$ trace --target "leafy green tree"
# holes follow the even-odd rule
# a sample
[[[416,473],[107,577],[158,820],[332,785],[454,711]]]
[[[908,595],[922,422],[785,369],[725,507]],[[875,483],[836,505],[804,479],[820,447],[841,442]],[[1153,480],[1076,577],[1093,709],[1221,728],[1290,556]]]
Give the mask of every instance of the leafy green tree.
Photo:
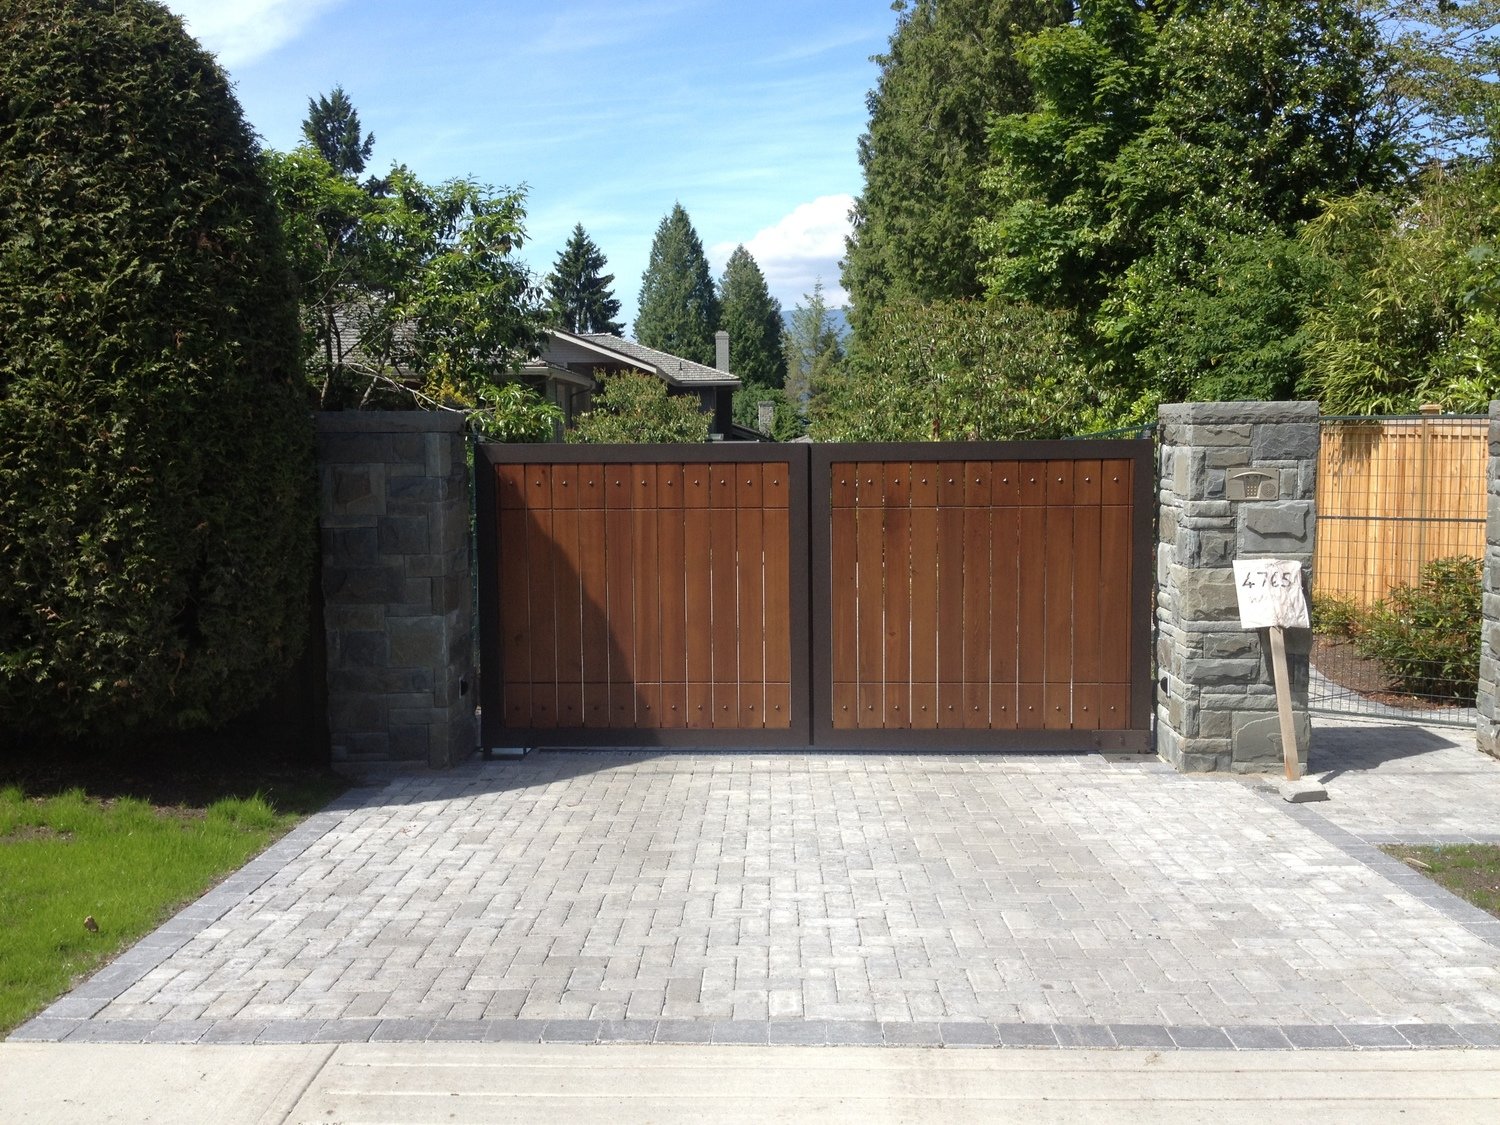
[[[1420,193],[1405,203],[1368,192],[1332,201],[1323,215],[1305,227],[1300,241],[1331,259],[1333,274],[1307,319],[1306,371],[1299,393],[1319,399],[1327,413],[1403,413],[1433,401],[1455,411],[1483,412],[1500,391],[1500,180],[1492,163],[1485,161],[1447,171],[1433,169],[1422,179]]]
[[[740,244],[729,257],[720,283],[721,305],[720,328],[729,333],[732,371],[742,379],[777,389],[784,385],[786,372],[785,358],[781,348],[783,323],[780,303],[769,292],[764,275],[752,255]]]
[[[709,366],[716,361],[714,335],[720,321],[720,306],[701,241],[685,210],[677,203],[657,228],[642,281],[634,330],[635,338],[641,344]]]
[[[838,374],[845,357],[840,336],[832,321],[823,293],[822,283],[818,278],[811,293],[804,295],[804,304],[794,307],[782,336],[782,345],[786,363],[785,391],[793,403],[805,407],[824,382]]]
[[[341,87],[337,84],[329,95],[309,98],[307,115],[302,124],[303,136],[323,157],[339,176],[355,178],[363,171],[372,153],[375,139],[373,133],[363,133],[358,113]]]
[[[524,241],[524,194],[459,179],[428,186],[400,165],[387,174],[387,194],[372,197],[347,182],[316,154],[305,148],[288,155],[270,153],[264,158],[288,234],[304,300],[304,344],[320,407],[410,407],[414,405],[475,411],[481,405],[481,390],[513,380],[522,362],[538,349],[544,319],[539,294],[515,253]]]
[[[1381,76],[1385,100],[1394,106],[1401,134],[1419,145],[1427,161],[1451,162],[1455,157],[1489,152],[1500,125],[1500,91],[1494,78],[1500,71],[1500,38],[1494,33],[1500,24],[1500,0],[1372,0],[1367,4],[1389,45],[1389,64]]]
[[[640,372],[628,371],[602,376],[602,388],[595,394],[591,409],[579,417],[566,436],[567,442],[594,444],[632,443],[700,443],[708,439],[710,417],[699,409],[697,399],[690,395],[670,395],[660,378]]]
[[[221,70],[162,5],[141,0],[10,0],[0,13],[0,333],[0,733],[104,738],[220,723],[262,700],[304,644],[314,532],[312,437],[300,372],[296,304],[277,217],[257,163],[256,144]]]
[[[1217,257],[1238,240],[1289,235],[1318,212],[1320,198],[1394,183],[1403,170],[1403,150],[1376,80],[1387,59],[1377,28],[1358,6],[1332,2],[1224,0],[1186,5],[1135,0],[1092,0],[1076,25],[1048,29],[1027,40],[1020,51],[1037,91],[1036,111],[997,119],[993,132],[994,162],[984,181],[996,198],[995,211],[975,227],[989,257],[983,270],[992,296],[1040,303],[1073,314],[1087,359],[1107,379],[1122,422],[1149,415],[1170,383],[1145,361],[1173,351],[1157,303],[1140,299],[1165,287],[1211,291],[1220,275]]]
[[[853,329],[858,338],[865,316],[887,301],[907,297],[929,300],[976,297],[984,290],[976,269],[980,256],[971,229],[986,205],[978,179],[988,160],[987,127],[992,115],[1022,112],[1030,106],[1030,79],[1014,55],[1017,41],[1033,31],[1070,20],[1074,4],[1065,0],[898,0],[899,21],[886,53],[876,58],[882,69],[875,89],[868,95],[869,125],[858,146],[865,186],[854,206],[842,278],[850,294]]]
[[[845,372],[825,382],[812,402],[810,435],[818,441],[1008,440],[1062,437],[1094,428],[1097,395],[1077,357],[1062,316],[1029,306],[977,301],[923,302],[908,300],[888,304],[871,318]]]
[[[581,224],[576,224],[567,244],[560,253],[546,281],[549,324],[573,333],[605,333],[620,336],[624,325],[612,319],[620,312],[620,302],[614,298],[611,287],[615,275],[602,273],[607,263],[603,254],[587,235]]]

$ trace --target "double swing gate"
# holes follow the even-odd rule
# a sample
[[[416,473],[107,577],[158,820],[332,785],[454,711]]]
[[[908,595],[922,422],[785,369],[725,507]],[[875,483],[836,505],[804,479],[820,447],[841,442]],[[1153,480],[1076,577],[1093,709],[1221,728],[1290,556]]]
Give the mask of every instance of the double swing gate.
[[[480,446],[476,462],[481,621],[482,737],[486,746],[646,745],[924,749],[1093,749],[1143,751],[1149,748],[1152,446],[1148,440],[1068,442],[844,445]]]

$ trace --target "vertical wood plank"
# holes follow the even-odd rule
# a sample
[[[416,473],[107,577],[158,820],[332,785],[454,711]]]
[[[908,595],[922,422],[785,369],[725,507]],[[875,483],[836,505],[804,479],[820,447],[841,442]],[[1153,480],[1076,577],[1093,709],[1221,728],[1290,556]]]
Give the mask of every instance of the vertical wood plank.
[[[991,595],[989,644],[991,664],[991,725],[996,728],[1014,728],[1016,723],[1016,695],[1018,679],[1019,569],[1020,509],[1013,504],[998,505],[991,511]],[[1008,474],[1012,487],[1000,490],[1002,472],[998,465],[995,475],[998,495],[1013,500],[1019,496],[1019,488],[1013,486],[1015,472],[1013,464]]]
[[[856,547],[856,511],[852,506],[844,505],[831,508],[830,555],[827,593],[830,606],[830,641],[834,698],[830,702],[835,726],[851,726],[854,712],[852,694],[844,701],[841,692],[854,693],[858,680],[857,648]]]
[[[606,570],[606,514],[602,507],[591,507],[578,510],[578,564],[581,587],[581,622],[580,633],[582,677],[584,685],[584,716],[589,725],[597,725],[607,712],[608,700],[595,698],[603,686],[607,690],[609,670],[608,596]],[[591,499],[602,499],[603,490],[596,478]]]
[[[1070,686],[1072,678],[1073,574],[1073,514],[1070,506],[1048,506],[1045,512],[1045,649],[1044,682],[1050,686]],[[1049,723],[1054,719],[1053,708],[1049,706]]]
[[[630,497],[629,466],[615,466],[618,474],[611,479],[609,495],[612,501],[618,496],[620,506],[610,508],[606,513],[606,586],[607,602],[609,681],[614,688],[628,687],[635,682],[635,636],[636,608],[633,571],[634,567],[633,514],[627,505]],[[618,718],[619,694],[612,691],[612,713]],[[624,725],[634,725],[633,706],[629,723]]]
[[[963,727],[963,623],[964,512],[961,505],[962,485],[958,470],[945,465],[943,469],[944,485],[954,478],[958,480],[958,504],[945,504],[938,512],[937,647],[938,651],[938,715],[940,728]]]
[[[662,584],[670,580],[660,564],[657,530],[657,510],[644,506],[632,509],[636,609],[635,614],[635,659],[634,678],[637,683],[659,683],[662,678],[660,648],[662,628],[660,606]],[[652,719],[660,718],[657,711],[653,710]]]
[[[1131,586],[1131,539],[1130,510],[1126,506],[1110,505],[1101,508],[1100,554],[1105,563],[1100,583],[1100,675],[1104,683],[1128,683],[1131,676],[1129,641],[1131,624],[1130,590]]]
[[[708,544],[709,540],[709,518],[707,509],[694,506],[683,509],[684,542],[685,640],[686,657],[685,674],[687,681],[707,682],[710,664],[710,643],[712,635],[712,610]],[[694,494],[685,489],[685,499]]]
[[[1031,471],[1023,471],[1022,506],[1018,510],[1018,602],[1017,667],[1017,726],[1023,729],[1040,729],[1043,719],[1041,689],[1045,677],[1046,639],[1046,508],[1025,502],[1038,492],[1033,483],[1027,481]]]
[[[1073,508],[1073,581],[1074,597],[1073,620],[1073,682],[1076,688],[1081,685],[1096,685],[1101,681],[1100,654],[1102,612],[1100,508],[1096,505],[1080,506]]]
[[[737,605],[738,563],[736,544],[736,511],[731,506],[709,508],[709,554],[711,615],[710,654],[711,679],[714,685],[713,718],[715,726],[724,726],[727,716],[738,716],[738,638]],[[725,477],[723,486],[715,490],[714,499],[733,503],[734,489],[731,478]]]
[[[553,512],[553,538],[557,546],[556,565],[545,579],[551,583],[556,619],[556,674],[559,682],[582,683],[583,675],[581,559],[578,532],[579,517],[576,508],[567,508]],[[566,713],[560,709],[559,716]]]
[[[911,658],[910,648],[911,614],[909,467],[903,463],[889,463],[884,466],[885,540],[883,623],[885,696],[884,703],[884,726],[894,729],[905,729],[911,726],[910,705]]]
[[[988,727],[990,720],[989,686],[991,679],[990,633],[991,592],[994,581],[990,556],[991,538],[988,473],[971,464],[966,466],[967,498],[975,501],[963,508],[963,564],[962,679],[966,686],[964,720],[965,727]]]
[[[527,640],[531,661],[530,681],[535,684],[556,683],[556,610],[545,581],[538,581],[532,589],[533,596],[529,600],[530,619]],[[557,570],[558,553],[552,538],[553,513],[546,508],[528,513],[530,524],[527,534],[527,570],[531,575],[546,576]]]
[[[502,509],[520,509],[526,507],[526,466],[518,464],[500,464],[495,467],[496,501],[498,507]]]
[[[500,510],[498,518],[498,540],[496,553],[499,565],[498,584],[502,654],[502,679],[505,684],[521,684],[530,682],[529,629],[529,579],[527,529],[530,521],[526,512],[513,508]],[[493,627],[495,623],[485,622],[482,627]]]
[[[789,537],[788,512],[785,507],[773,507],[762,510],[765,595],[764,615],[765,627],[764,654],[765,677],[768,683],[789,684],[791,676],[790,616],[791,612],[789,567],[791,546]]]
[[[883,670],[884,632],[882,604],[884,594],[883,515],[875,480],[884,475],[879,465],[860,465],[860,493],[856,529],[856,680],[860,687],[859,726],[864,727],[880,727],[883,721],[885,679]],[[883,479],[878,487],[883,490]]]
[[[757,503],[756,507],[741,507],[736,512],[738,614],[737,618],[739,703],[742,725],[751,727],[762,726],[765,711],[766,649],[765,590],[762,513]],[[750,474],[741,473],[741,480],[747,479]],[[757,470],[760,466],[738,466]],[[747,493],[742,485],[741,500]],[[757,478],[756,491],[758,501],[759,483]]]

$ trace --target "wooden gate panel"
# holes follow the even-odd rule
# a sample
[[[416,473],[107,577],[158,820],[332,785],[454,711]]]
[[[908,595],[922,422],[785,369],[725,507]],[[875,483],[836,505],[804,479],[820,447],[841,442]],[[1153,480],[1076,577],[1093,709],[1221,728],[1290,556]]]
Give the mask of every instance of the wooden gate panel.
[[[490,470],[479,472],[481,541],[485,737],[488,744],[804,743],[809,718],[806,554],[793,549],[794,531],[806,527],[806,453],[750,448],[678,447],[482,448]]]
[[[814,509],[828,522],[813,524],[817,616],[815,633],[827,654],[814,695],[814,742],[831,746],[898,745],[1089,746],[1142,749],[1149,743],[1149,497],[1136,472],[1151,463],[1146,443],[1079,443],[1075,452],[1060,443],[949,447],[875,446],[813,448]]]

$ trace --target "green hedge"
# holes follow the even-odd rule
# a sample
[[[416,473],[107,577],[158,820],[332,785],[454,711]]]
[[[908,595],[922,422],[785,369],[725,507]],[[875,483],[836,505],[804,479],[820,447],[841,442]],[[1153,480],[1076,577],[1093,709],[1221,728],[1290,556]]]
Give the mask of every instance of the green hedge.
[[[145,0],[10,0],[0,8],[0,729],[97,735],[211,724],[257,703],[303,646],[314,531],[310,423],[299,371],[296,298],[252,137],[222,72],[166,9]]]

